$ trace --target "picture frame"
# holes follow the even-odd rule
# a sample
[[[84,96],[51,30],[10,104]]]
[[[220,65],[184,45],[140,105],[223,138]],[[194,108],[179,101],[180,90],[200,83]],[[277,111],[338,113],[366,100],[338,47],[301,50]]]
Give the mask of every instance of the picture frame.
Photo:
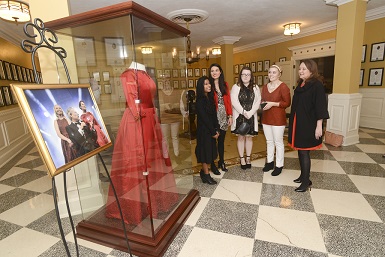
[[[234,66],[234,74],[239,74],[239,65],[237,64],[235,65]]]
[[[259,86],[263,86],[263,76],[262,75],[258,75],[257,78],[257,85]]]
[[[367,45],[366,44],[362,46],[362,50],[361,63],[364,63],[366,61],[366,57]]]
[[[180,81],[181,89],[186,89],[187,88],[186,81],[184,80],[182,80]]]
[[[264,67],[263,71],[268,71],[268,70],[270,66],[270,60],[264,60]]]
[[[112,92],[111,85],[109,84],[105,84],[104,86],[104,90],[106,94],[111,94]]]
[[[280,59],[279,57],[279,62],[285,62],[286,61],[286,57],[281,57]]]
[[[4,86],[0,88],[2,89],[1,90],[4,97],[4,102],[6,106],[12,105],[11,92],[10,92],[11,90],[9,86]]]
[[[96,71],[92,73],[93,75],[94,80],[98,82],[100,82],[100,72],[98,71]]]
[[[250,63],[245,63],[245,67],[249,67],[250,69]]]
[[[200,77],[200,69],[199,68],[195,68],[194,71],[195,78],[196,77]]]
[[[6,79],[6,75],[4,65],[2,60],[0,60],[0,78],[1,80],[5,80]]]
[[[174,78],[178,78],[179,76],[178,77],[179,73],[178,75],[178,69],[173,69],[172,72],[172,77]]]
[[[244,64],[239,64],[239,72],[241,72],[241,71],[244,66]]]
[[[193,72],[192,68],[188,68],[187,71],[187,77],[193,77]]]
[[[185,78],[186,76],[186,69],[181,69],[180,72],[180,76],[181,78]]]
[[[28,82],[27,75],[27,71],[25,67],[22,67],[23,80],[26,82]]]
[[[4,68],[6,76],[6,79],[9,80],[13,80],[12,73],[10,65],[10,63],[5,61],[2,63],[4,64]]]
[[[360,73],[359,86],[363,86],[364,76],[364,69],[360,69]]]
[[[166,78],[170,78],[171,76],[171,70],[169,69],[165,69],[164,72],[164,77]]]
[[[21,82],[25,81],[23,79],[22,71],[21,67],[17,65],[16,67],[18,76],[20,82]]]
[[[11,65],[12,74],[13,80],[17,81],[19,80],[17,72],[17,69],[15,64],[11,63],[10,65]]]
[[[251,62],[251,69],[254,74],[256,71],[256,62]]]
[[[94,38],[90,37],[75,37],[74,40],[74,49],[76,56],[76,62],[77,66],[96,66],[96,55],[94,42]]]
[[[371,56],[370,60],[371,62],[382,61],[384,60],[385,48],[385,42],[381,42],[377,43],[373,43],[371,49]]]
[[[160,69],[158,69],[157,72],[157,78],[162,78],[163,76],[163,71]]]
[[[202,76],[207,76],[207,68],[202,68]]]
[[[16,96],[23,114],[42,159],[46,166],[50,176],[53,177],[67,170],[77,164],[93,156],[111,146],[112,143],[89,84],[51,84],[42,85],[38,84],[13,84],[12,88]],[[69,118],[74,122],[69,123],[65,128],[69,132],[71,141],[76,145],[76,156],[71,160],[65,160],[61,145],[61,140],[57,135],[55,129],[56,115],[54,109],[54,105],[59,105],[63,111],[70,110]],[[106,136],[108,142],[102,146],[94,144],[91,145],[87,142],[96,142],[89,138],[97,132],[90,129],[84,120],[81,125],[74,124],[76,120],[81,119],[81,110],[78,108],[80,100],[84,102],[90,115],[92,115],[100,127],[100,132]],[[80,130],[84,131],[81,134]]]
[[[110,75],[109,71],[103,71],[102,74],[103,78],[103,82],[104,81],[106,82],[110,80]]]
[[[6,106],[5,105],[5,100],[2,89],[0,86],[0,107]]]
[[[173,83],[173,88],[175,89],[179,89],[179,81],[178,80],[174,80]]]
[[[124,65],[124,58],[127,58],[128,56],[124,49],[123,38],[119,37],[113,38],[115,37],[106,37],[104,38],[104,42],[106,53],[106,61],[108,66],[119,66]]]
[[[196,79],[195,82],[195,88],[196,88],[198,83],[198,79]]]
[[[383,76],[383,74],[384,68],[371,68],[369,71],[369,77],[368,86],[382,86]]]
[[[188,82],[188,88],[194,88],[194,80],[193,79],[189,79]]]
[[[258,61],[257,64],[257,72],[262,72],[263,70],[263,65],[262,67],[263,63],[262,61]]]
[[[234,84],[237,84],[238,82],[238,77],[234,77]]]
[[[164,85],[163,81],[158,81],[158,88],[159,90],[163,90],[164,86]]]
[[[36,82],[33,70],[31,69],[29,69],[30,77],[31,77],[31,81],[32,83],[36,83]]]
[[[269,83],[270,82],[269,79],[268,75],[264,75],[264,79],[263,84],[265,85]]]
[[[30,82],[32,82],[31,76],[28,69],[26,68],[27,81]]]

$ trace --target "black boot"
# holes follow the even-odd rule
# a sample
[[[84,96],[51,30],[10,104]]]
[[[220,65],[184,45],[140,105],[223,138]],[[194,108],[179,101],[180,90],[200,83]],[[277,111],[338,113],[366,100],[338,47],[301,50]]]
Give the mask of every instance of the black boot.
[[[211,174],[204,174],[203,172],[203,176],[201,178],[203,183],[208,183],[206,184],[213,185],[218,183],[209,175]]]
[[[309,189],[311,191],[312,182],[309,179],[308,183],[302,182],[300,186],[294,190],[297,192],[305,192]]]
[[[223,172],[227,172],[228,170],[226,167],[225,162],[223,161],[218,161],[218,166]]]
[[[278,176],[282,171],[283,167],[275,167],[272,173],[270,174],[273,176]]]
[[[213,174],[217,175],[221,175],[221,174],[218,169],[215,165],[214,160],[211,164],[211,170],[213,173]]]
[[[274,167],[274,161],[273,161],[269,163],[265,163],[265,165],[262,170],[265,172],[272,170]]]
[[[247,168],[247,164],[245,164],[243,165],[241,160],[245,158],[244,157],[240,157],[240,162],[241,166],[240,164],[242,170],[246,170]]]

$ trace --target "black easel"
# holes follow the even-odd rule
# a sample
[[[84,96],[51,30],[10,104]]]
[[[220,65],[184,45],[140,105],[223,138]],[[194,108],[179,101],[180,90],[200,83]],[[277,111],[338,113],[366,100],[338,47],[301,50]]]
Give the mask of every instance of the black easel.
[[[56,47],[52,44],[58,43],[58,36],[50,29],[45,27],[43,22],[40,18],[35,18],[33,23],[29,22],[24,25],[24,32],[27,37],[34,39],[39,42],[30,41],[26,39],[21,41],[21,47],[26,53],[31,53],[32,65],[36,83],[41,85],[41,79],[37,73],[35,61],[35,56],[38,49],[42,48],[46,48],[54,52],[58,56],[62,63],[65,70],[66,76],[69,84],[72,84],[68,70],[68,69],[64,60],[67,56],[67,53],[63,47]],[[68,257],[71,257],[67,242],[64,234],[59,211],[57,199],[57,191],[55,177],[52,177],[52,187],[55,209],[58,224],[62,240]],[[126,229],[120,204],[113,184],[111,180],[110,175],[102,157],[99,152],[98,155],[103,165],[107,175],[116,200],[121,218],[123,228],[129,254],[132,257]],[[68,170],[63,173],[65,200],[68,214],[74,239],[76,250],[76,256],[79,257],[79,249],[73,221],[69,204],[66,179],[66,174]],[[27,31],[30,26],[32,29],[32,35]],[[36,31],[39,34],[35,34]]]

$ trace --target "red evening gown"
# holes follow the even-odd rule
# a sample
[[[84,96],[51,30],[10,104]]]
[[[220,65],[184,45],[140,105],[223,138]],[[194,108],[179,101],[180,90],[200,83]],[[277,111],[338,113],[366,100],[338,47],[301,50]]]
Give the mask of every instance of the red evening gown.
[[[158,218],[160,214],[170,211],[174,205],[178,202],[178,197],[175,180],[171,167],[166,166],[162,153],[162,135],[159,121],[154,108],[153,101],[156,91],[156,85],[149,75],[145,72],[140,70],[128,69],[121,76],[121,80],[126,99],[126,107],[120,124],[115,142],[112,160],[111,174],[111,178],[119,199],[125,223],[137,225],[151,214],[153,218]],[[107,205],[106,216],[109,217],[120,219],[119,213],[112,189],[110,187]],[[140,99],[139,107],[141,114],[141,119],[135,119],[138,115],[138,108],[135,103],[135,99]]]
[[[99,124],[95,118],[92,113],[89,112],[83,113],[80,118],[84,122],[89,126],[91,121],[93,122],[93,127],[96,131],[97,135],[97,142],[100,147],[105,145],[110,142],[109,141],[107,137],[106,137]]]

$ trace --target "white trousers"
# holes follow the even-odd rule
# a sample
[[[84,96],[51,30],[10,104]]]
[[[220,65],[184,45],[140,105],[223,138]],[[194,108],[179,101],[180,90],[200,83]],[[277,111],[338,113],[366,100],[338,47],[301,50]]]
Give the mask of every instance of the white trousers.
[[[169,145],[168,141],[169,141],[170,132],[171,132],[171,136],[173,148],[175,156],[179,156],[179,128],[180,122],[174,122],[176,123],[165,124],[161,124],[162,136],[163,134],[162,141],[163,154],[165,157],[165,154],[168,155],[169,149]]]
[[[276,150],[276,167],[283,167],[284,163],[284,149],[283,136],[285,128],[285,126],[277,126],[267,125],[263,124],[263,129],[266,140],[267,148],[267,163],[274,161],[274,153]]]

